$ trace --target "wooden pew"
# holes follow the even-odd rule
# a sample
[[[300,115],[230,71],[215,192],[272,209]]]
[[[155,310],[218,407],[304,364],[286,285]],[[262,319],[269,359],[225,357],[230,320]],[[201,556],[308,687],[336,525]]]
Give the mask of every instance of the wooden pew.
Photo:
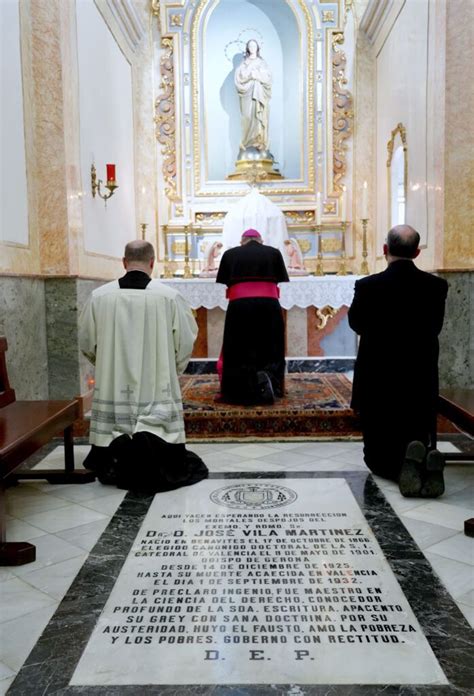
[[[0,337],[0,565],[19,565],[34,561],[36,552],[34,545],[24,542],[7,542],[5,526],[5,487],[21,479],[45,479],[51,483],[85,483],[93,481],[95,477],[92,472],[85,470],[75,471],[72,430],[73,424],[79,415],[79,404],[77,400],[67,401],[44,400],[40,401],[16,401],[15,392],[10,386],[7,372],[5,355],[8,343],[4,337]],[[20,466],[28,457],[53,439],[58,433],[63,433],[65,456],[65,467],[60,470],[19,470]]]
[[[439,413],[447,418],[463,431],[472,437],[474,436],[474,389],[451,388],[441,390],[439,397]],[[449,461],[465,461],[474,462],[474,454],[460,453],[449,453],[445,455],[445,459]],[[470,518],[464,522],[464,531],[466,535],[474,537],[474,518]]]

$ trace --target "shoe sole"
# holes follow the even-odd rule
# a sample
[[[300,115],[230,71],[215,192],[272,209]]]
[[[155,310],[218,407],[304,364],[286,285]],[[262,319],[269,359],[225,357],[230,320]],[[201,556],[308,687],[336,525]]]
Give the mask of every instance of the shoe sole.
[[[426,459],[426,467],[427,471],[434,472],[443,472],[445,465],[445,459],[442,453],[437,450],[432,450],[434,451],[429,452]]]

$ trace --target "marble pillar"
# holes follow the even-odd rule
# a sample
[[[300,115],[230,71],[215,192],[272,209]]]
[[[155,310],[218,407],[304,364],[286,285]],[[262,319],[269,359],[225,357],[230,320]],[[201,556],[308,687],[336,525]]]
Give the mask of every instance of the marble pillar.
[[[18,400],[47,399],[49,395],[48,382],[48,365],[46,329],[45,291],[43,278],[6,276],[0,276],[0,335],[7,337],[8,349],[6,357],[9,380]]]
[[[474,3],[463,0],[451,0],[446,5],[445,111],[444,192],[444,250],[443,269],[462,269],[474,267],[472,236],[472,219],[473,215],[472,194],[474,183],[474,131],[470,124],[471,115],[474,107],[474,92],[465,67],[474,63],[474,45],[472,39],[472,28],[474,20]]]
[[[439,273],[440,276],[445,278],[449,284],[449,289],[443,330],[440,336],[440,350],[439,367],[440,387],[474,388],[474,272],[449,272]]]
[[[52,277],[45,280],[46,321],[48,356],[48,370],[49,394],[51,399],[69,399],[85,393],[90,387],[88,382],[93,376],[93,368],[80,353],[78,342],[78,318],[81,310],[93,289],[101,285],[104,281],[65,277],[61,278]]]

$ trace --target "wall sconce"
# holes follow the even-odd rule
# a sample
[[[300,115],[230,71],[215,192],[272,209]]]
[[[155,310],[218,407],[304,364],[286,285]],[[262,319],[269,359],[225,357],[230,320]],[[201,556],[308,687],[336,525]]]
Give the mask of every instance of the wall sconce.
[[[118,186],[116,183],[115,174],[115,164],[106,164],[107,176],[107,182],[106,187],[110,192],[107,194],[103,194],[100,189],[100,186],[103,180],[97,179],[96,169],[94,163],[91,166],[91,181],[92,195],[95,199],[96,193],[103,199],[106,205],[107,200],[113,195]]]

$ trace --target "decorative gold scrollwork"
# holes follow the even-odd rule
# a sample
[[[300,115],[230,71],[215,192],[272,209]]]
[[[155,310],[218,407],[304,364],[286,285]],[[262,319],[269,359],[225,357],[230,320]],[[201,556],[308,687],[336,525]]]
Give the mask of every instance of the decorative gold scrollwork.
[[[345,75],[346,57],[340,46],[344,41],[344,34],[340,32],[335,32],[332,38],[332,52],[333,112],[333,155],[334,189],[336,193],[342,192],[341,180],[344,176],[346,171],[346,154],[347,146],[345,142],[352,133],[353,115],[353,101],[351,93],[346,89],[347,79]]]
[[[163,53],[160,60],[160,71],[162,78],[161,85],[162,93],[155,101],[155,111],[156,135],[158,142],[162,145],[163,163],[163,175],[166,183],[165,192],[169,200],[177,200],[176,183],[177,170],[175,146],[175,105],[174,82],[173,43],[172,38],[164,37],[162,43]]]
[[[342,249],[342,243],[340,238],[334,237],[327,237],[321,239],[321,248],[323,253],[331,253],[340,252]]]
[[[315,218],[315,210],[299,210],[297,211],[284,211],[285,218],[289,224],[297,225],[306,224],[314,224]]]
[[[226,214],[227,213],[219,211],[217,212],[195,212],[195,221],[202,224],[213,225],[219,225],[223,220]]]
[[[322,19],[323,23],[333,22],[334,20],[334,11],[332,10],[327,10],[322,12]]]
[[[316,327],[318,330],[322,330],[326,327],[328,320],[332,318],[336,315],[338,310],[334,308],[329,305],[327,305],[321,308],[316,308],[316,315],[320,321],[317,323]]]
[[[160,0],[151,0],[151,11],[154,16],[159,17],[160,15]]]

